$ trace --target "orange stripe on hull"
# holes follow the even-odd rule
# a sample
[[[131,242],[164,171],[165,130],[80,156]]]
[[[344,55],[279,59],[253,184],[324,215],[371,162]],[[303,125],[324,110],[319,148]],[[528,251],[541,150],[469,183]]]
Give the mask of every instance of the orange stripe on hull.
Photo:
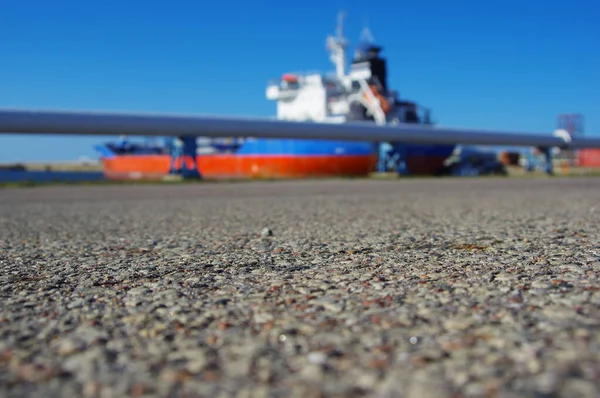
[[[364,176],[375,170],[377,161],[377,155],[365,156],[340,155],[336,156],[251,156],[229,155],[202,155],[197,157],[198,168],[202,176],[209,179],[230,178],[300,178],[326,176]],[[171,161],[170,155],[124,156],[103,159],[105,178],[114,179],[159,179],[168,174]]]

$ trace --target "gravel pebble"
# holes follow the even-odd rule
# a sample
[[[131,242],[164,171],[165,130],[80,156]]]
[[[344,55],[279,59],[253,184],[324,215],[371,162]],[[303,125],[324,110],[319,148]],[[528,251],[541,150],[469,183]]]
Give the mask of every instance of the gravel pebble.
[[[600,183],[594,178],[544,179],[435,179],[391,181],[343,180],[147,186],[51,187],[0,190],[0,396],[65,397],[181,396],[186,397],[512,397],[588,397],[600,395],[600,211]]]

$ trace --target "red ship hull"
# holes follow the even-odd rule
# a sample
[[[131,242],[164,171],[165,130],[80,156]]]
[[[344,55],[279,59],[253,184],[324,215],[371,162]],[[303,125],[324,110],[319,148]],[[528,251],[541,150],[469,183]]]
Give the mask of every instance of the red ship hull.
[[[302,156],[256,155],[218,154],[220,155],[199,155],[196,159],[199,170],[203,178],[212,179],[282,178],[297,178],[339,176],[365,176],[376,170],[377,158],[376,154],[368,155]],[[105,178],[122,180],[126,179],[162,179],[169,173],[171,161],[170,155],[136,155],[132,156],[118,156],[102,159]]]
[[[433,175],[440,171],[443,166],[447,156],[440,156],[431,155],[427,156],[408,156],[406,159],[406,165],[412,175]]]

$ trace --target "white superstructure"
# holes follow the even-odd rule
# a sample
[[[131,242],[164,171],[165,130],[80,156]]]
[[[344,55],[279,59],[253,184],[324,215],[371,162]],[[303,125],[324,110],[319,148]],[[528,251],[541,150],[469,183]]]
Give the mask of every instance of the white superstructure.
[[[337,35],[327,37],[327,47],[330,53],[330,58],[335,66],[335,74],[313,73],[286,73],[281,78],[269,83],[266,90],[266,98],[277,102],[277,118],[282,120],[326,122],[343,122],[355,120],[370,120],[378,124],[401,122],[429,123],[429,116],[419,117],[417,105],[411,102],[399,101],[397,93],[387,88],[387,69],[386,60],[379,57],[381,48],[370,43],[364,43],[363,47],[356,50],[348,72],[346,72],[346,63],[348,43],[343,34],[343,14],[339,14],[338,19]]]

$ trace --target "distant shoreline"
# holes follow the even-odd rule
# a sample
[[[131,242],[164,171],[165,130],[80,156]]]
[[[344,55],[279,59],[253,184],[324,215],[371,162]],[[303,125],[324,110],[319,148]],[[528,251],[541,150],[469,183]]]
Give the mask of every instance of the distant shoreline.
[[[0,164],[0,171],[51,171],[55,172],[58,171],[81,172],[102,172],[102,165],[99,161],[80,162],[75,161],[71,162],[9,162]]]

